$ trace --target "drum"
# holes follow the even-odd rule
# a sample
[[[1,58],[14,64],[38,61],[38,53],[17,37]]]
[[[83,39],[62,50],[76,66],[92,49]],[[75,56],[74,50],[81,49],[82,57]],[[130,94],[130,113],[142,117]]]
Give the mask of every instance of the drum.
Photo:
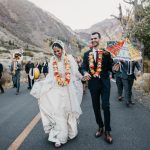
[[[40,74],[40,72],[38,68],[31,68],[29,72],[29,76],[31,80],[35,79],[35,80],[39,78]]]
[[[38,68],[34,68],[33,73],[34,71],[34,79],[38,79],[40,75],[40,72]]]

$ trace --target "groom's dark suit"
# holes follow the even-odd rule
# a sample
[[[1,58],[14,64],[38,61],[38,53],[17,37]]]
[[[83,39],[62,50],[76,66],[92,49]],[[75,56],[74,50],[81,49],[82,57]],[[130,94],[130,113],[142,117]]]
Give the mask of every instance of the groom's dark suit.
[[[91,94],[93,107],[95,115],[96,121],[100,128],[102,128],[104,125],[105,123],[105,131],[111,131],[110,122],[110,110],[109,106],[110,88],[110,83],[109,72],[112,71],[112,65],[113,61],[109,53],[105,51],[103,54],[102,59],[102,70],[100,74],[100,77],[93,77],[90,71],[89,66],[89,53],[93,51],[91,49],[84,54],[82,69],[83,73],[88,72],[91,76],[91,78],[88,83],[88,86]],[[104,112],[104,124],[101,116],[100,107],[100,97],[101,95],[102,104],[102,108]],[[95,69],[97,66],[97,62],[94,62]]]

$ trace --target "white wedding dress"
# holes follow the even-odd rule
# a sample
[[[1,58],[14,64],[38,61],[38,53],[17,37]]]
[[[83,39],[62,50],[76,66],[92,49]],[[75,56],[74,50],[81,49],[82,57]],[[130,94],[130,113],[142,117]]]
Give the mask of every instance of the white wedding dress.
[[[82,77],[78,70],[78,67],[74,59],[71,55],[67,55],[70,61],[71,69],[71,79],[69,85],[62,87],[57,84],[55,80],[52,64],[53,56],[49,64],[49,73],[43,81],[39,81],[35,82],[30,94],[37,98],[41,115],[43,125],[45,133],[49,133],[49,136],[48,140],[59,144],[63,144],[67,142],[68,138],[72,139],[76,136],[78,132],[77,127],[79,117],[82,112],[80,106],[82,100],[83,90],[82,84],[80,79]],[[58,62],[58,66],[59,74],[60,72],[64,78],[65,73],[64,66],[64,62],[62,58],[62,61]]]

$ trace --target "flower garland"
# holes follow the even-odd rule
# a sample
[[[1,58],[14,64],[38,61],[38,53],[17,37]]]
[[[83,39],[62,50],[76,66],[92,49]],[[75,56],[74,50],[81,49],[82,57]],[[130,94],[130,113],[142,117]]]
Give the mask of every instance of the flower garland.
[[[98,77],[99,76],[101,71],[102,71],[101,66],[102,68],[102,58],[103,50],[98,50],[98,55],[97,64],[97,68],[95,69],[94,63],[94,59],[93,52],[90,52],[89,55],[89,68],[91,73],[94,77]]]
[[[70,82],[70,62],[66,54],[64,57],[65,72],[65,79],[62,79],[62,78],[59,72],[58,71],[58,63],[55,57],[53,60],[53,64],[52,62],[54,73],[54,75],[58,85],[63,86],[65,86],[69,84]]]

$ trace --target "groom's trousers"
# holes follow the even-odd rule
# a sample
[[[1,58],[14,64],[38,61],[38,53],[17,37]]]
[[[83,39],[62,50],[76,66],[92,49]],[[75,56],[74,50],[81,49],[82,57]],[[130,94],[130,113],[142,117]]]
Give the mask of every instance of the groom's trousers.
[[[91,78],[91,80],[89,82],[89,89],[91,94],[93,107],[96,120],[96,121],[99,126],[99,128],[101,128],[105,126],[105,131],[111,131],[110,122],[110,105],[109,101],[110,95],[110,79],[106,78]],[[101,116],[100,98],[101,96],[102,110],[103,108],[104,118],[104,124]]]

